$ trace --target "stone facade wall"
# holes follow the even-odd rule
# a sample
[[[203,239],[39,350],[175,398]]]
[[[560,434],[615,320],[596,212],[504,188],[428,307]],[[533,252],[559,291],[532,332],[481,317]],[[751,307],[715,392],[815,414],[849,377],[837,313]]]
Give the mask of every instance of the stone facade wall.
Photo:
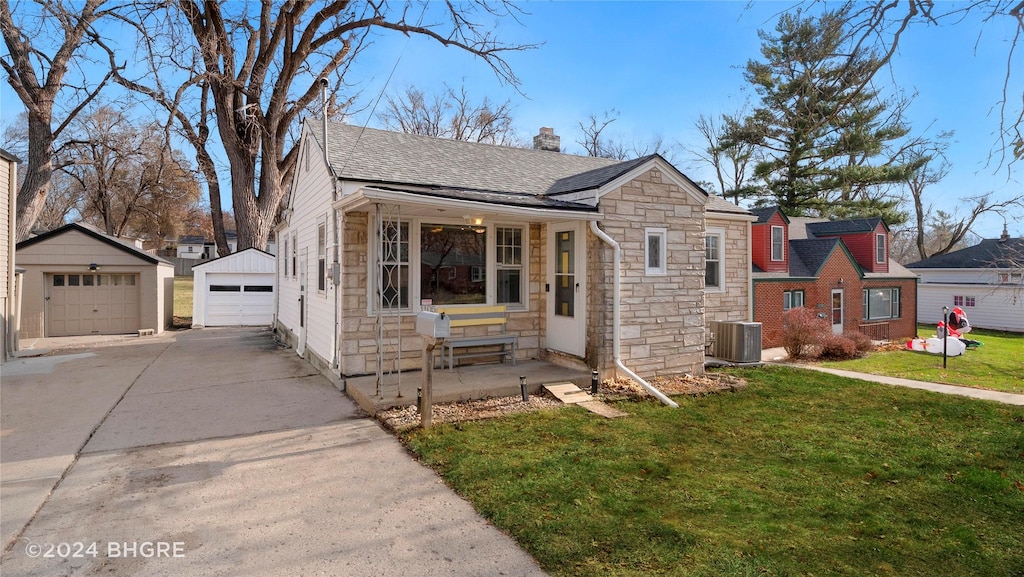
[[[699,374],[703,373],[705,331],[703,287],[704,279],[704,206],[665,177],[659,168],[652,169],[600,199],[600,209],[604,216],[599,224],[621,247],[620,355],[624,364],[642,377],[685,373]],[[598,368],[604,378],[614,373],[612,314],[613,250],[590,233],[588,237],[588,304],[587,363]],[[648,226],[667,228],[667,276],[649,276],[645,270],[645,230]]]
[[[725,242],[723,247],[724,291],[709,291],[705,293],[705,310],[707,326],[713,321],[750,321],[750,281],[751,269],[748,255],[749,239],[748,233],[749,227],[747,221],[717,219],[709,212],[707,219],[707,226],[725,230]]]

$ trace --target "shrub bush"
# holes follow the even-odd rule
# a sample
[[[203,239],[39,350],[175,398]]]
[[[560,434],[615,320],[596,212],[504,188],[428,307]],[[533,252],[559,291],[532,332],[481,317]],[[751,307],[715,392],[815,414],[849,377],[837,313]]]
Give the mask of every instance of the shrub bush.
[[[862,355],[853,339],[846,335],[828,335],[822,342],[817,352],[817,358],[821,360],[827,360],[836,361],[857,358]]]
[[[794,359],[804,358],[808,356],[813,356],[813,349],[815,345],[821,343],[831,335],[831,326],[826,319],[820,318],[813,310],[806,308],[795,308],[783,313],[783,321],[782,342],[788,356]]]
[[[875,347],[870,337],[858,331],[845,333],[844,336],[850,339],[855,345],[858,352],[865,353],[873,351]]]

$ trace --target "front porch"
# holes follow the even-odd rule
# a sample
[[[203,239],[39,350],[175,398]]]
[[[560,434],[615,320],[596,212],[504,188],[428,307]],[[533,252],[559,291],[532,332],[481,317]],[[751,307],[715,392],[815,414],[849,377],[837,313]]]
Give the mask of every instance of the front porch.
[[[441,403],[520,395],[520,377],[525,375],[529,394],[538,394],[544,384],[560,382],[571,382],[584,389],[590,389],[591,372],[583,368],[572,368],[540,360],[518,360],[515,365],[510,363],[490,364],[474,364],[455,367],[453,371],[437,369],[433,370],[433,403]],[[414,370],[396,374],[385,374],[382,383],[382,394],[378,394],[376,374],[345,379],[346,392],[364,410],[372,415],[381,410],[395,407],[415,405],[417,401],[417,391],[421,386],[421,371]]]

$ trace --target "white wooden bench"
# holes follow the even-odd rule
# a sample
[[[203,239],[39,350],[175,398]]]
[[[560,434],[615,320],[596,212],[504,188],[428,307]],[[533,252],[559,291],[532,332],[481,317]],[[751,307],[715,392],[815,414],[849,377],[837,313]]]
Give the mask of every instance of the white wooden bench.
[[[507,322],[506,306],[472,306],[474,307],[438,308],[436,312],[442,312],[450,318],[450,327],[492,326],[499,325],[503,333],[474,336],[448,337],[442,344],[441,367],[443,370],[447,361],[448,370],[453,370],[456,361],[465,358],[500,356],[503,363],[509,357],[513,365],[516,363],[517,335],[504,333]],[[492,347],[500,345],[500,350],[479,350],[478,347]]]

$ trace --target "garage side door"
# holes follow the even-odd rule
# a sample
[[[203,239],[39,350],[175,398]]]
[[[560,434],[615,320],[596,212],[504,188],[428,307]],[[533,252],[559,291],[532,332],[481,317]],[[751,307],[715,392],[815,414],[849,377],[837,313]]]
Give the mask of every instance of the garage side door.
[[[137,274],[100,274],[54,273],[46,275],[47,292],[44,312],[48,327],[47,336],[69,336],[95,334],[116,334],[136,332],[140,327],[140,290]]]
[[[263,326],[272,324],[274,308],[273,274],[247,274],[207,273],[205,326]]]

